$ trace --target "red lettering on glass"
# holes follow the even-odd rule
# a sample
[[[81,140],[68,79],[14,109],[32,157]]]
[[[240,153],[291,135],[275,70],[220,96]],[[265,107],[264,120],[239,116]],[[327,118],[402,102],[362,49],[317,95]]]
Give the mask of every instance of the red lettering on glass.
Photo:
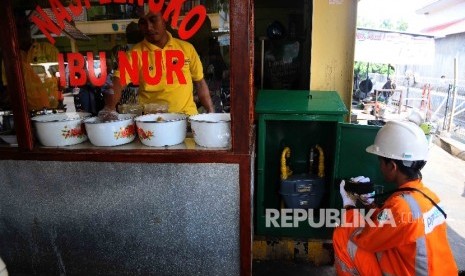
[[[184,66],[185,61],[183,52],[179,50],[167,50],[166,53],[166,72],[167,84],[173,84],[173,73],[175,73],[179,83],[182,84],[186,84],[187,82],[182,71],[182,67]]]
[[[85,66],[84,57],[79,53],[69,53],[67,54],[69,73],[69,78],[70,86],[81,86],[86,84],[87,80],[86,73],[84,68]]]
[[[82,5],[81,1],[83,0],[76,0],[76,6],[72,4],[74,2],[70,2],[69,7],[74,16],[79,16],[82,12]],[[85,6],[88,10],[91,6],[89,0],[84,0]]]
[[[88,64],[87,64],[89,75],[89,79],[91,83],[95,86],[103,86],[106,80],[107,76],[106,56],[105,52],[99,52],[100,66],[100,75],[96,77],[94,62],[94,60],[92,52],[88,52],[87,54],[87,58]]]
[[[138,56],[137,52],[133,51],[131,51],[132,64],[131,65],[125,52],[119,50],[118,55],[118,62],[120,74],[120,80],[122,85],[126,85],[128,82],[126,78],[126,72],[129,74],[131,81],[134,85],[138,85],[139,84],[138,63]]]
[[[156,4],[154,1],[155,0],[149,0],[148,2],[149,6],[149,10],[154,13],[156,13],[160,12],[163,6],[164,2],[164,0],[158,0]]]
[[[187,39],[191,37],[199,30],[206,18],[207,17],[207,13],[205,7],[201,6],[196,6],[188,12],[188,13],[183,19],[179,27],[178,34],[181,39]],[[188,24],[190,20],[191,20],[196,16],[198,16],[197,22],[188,30],[186,29]]]
[[[127,85],[130,81],[135,85],[139,85],[139,71],[141,70],[143,78],[147,84],[152,85],[159,84],[162,78],[164,69],[162,65],[163,59],[163,55],[161,50],[156,50],[152,52],[143,51],[141,58],[136,51],[131,51],[131,61],[125,52],[121,51],[118,52],[118,60],[120,75],[120,80],[122,85]],[[69,72],[69,84],[71,87],[76,86],[81,86],[86,84],[88,80],[95,86],[99,87],[104,85],[107,75],[106,57],[105,52],[99,52],[100,68],[100,75],[96,75],[93,53],[88,51],[87,56],[87,66],[84,56],[79,53],[67,53],[68,66]],[[176,77],[178,84],[188,84],[182,70],[185,63],[185,58],[183,52],[179,50],[165,50],[166,80],[167,84],[173,84]],[[58,59],[60,76],[66,76],[66,72],[64,55],[60,53]],[[153,65],[149,64],[149,53],[154,55],[155,64]],[[60,85],[66,86],[66,79],[60,77]],[[140,58],[142,61],[142,68],[139,69]],[[127,79],[126,75],[129,75],[130,80]],[[150,67],[155,66],[155,68]]]
[[[58,25],[61,29],[64,29],[64,22],[65,20],[69,22],[72,21],[72,17],[61,3],[59,0],[49,0],[52,10],[57,21]]]
[[[31,16],[31,21],[36,24],[42,33],[46,36],[50,43],[55,44],[55,40],[52,36],[51,33],[58,37],[64,28],[64,21],[71,22],[73,18],[69,12],[64,7],[59,0],[48,0],[58,24],[55,24],[42,9],[40,6],[36,6],[36,12],[40,15],[38,16],[35,14]],[[185,40],[191,37],[199,30],[206,18],[207,14],[205,7],[201,5],[199,5],[190,10],[181,22],[178,33],[180,38]],[[184,0],[171,0],[163,14],[163,19],[168,20],[171,13],[172,17],[170,24],[173,28],[177,28],[180,14]],[[86,9],[90,9],[91,5],[89,0],[76,0],[76,5],[70,4],[68,6],[74,16],[79,16],[82,12],[82,1],[84,1]],[[148,0],[149,8],[152,12],[160,12],[163,6],[164,0]],[[122,4],[128,3],[133,4],[135,0],[99,0],[100,5],[113,3]],[[192,27],[188,31],[187,24],[192,20],[197,20]],[[137,5],[141,7],[144,3],[144,0],[137,0]]]
[[[163,14],[163,17],[166,22],[169,18],[170,14],[172,14],[171,21],[171,27],[176,28],[178,23],[179,18],[182,6],[185,1],[186,0],[174,0],[170,1]],[[152,11],[155,12],[157,11]]]
[[[149,68],[148,60],[148,56],[149,52],[147,51],[143,51],[142,54],[142,67],[146,69],[143,70],[143,77],[146,83],[150,85],[154,85],[159,83],[161,81],[162,73],[162,51],[160,50],[155,50],[153,54],[155,55],[155,68],[153,68],[155,72],[155,73],[154,77],[150,76],[150,71],[152,70],[146,70],[151,68]]]
[[[31,21],[36,24],[36,25],[47,38],[48,39],[50,43],[54,44],[55,43],[55,39],[51,36],[50,32],[58,36],[60,35],[61,31],[60,29],[47,15],[38,5],[36,8],[36,12],[41,16],[39,17],[35,14],[34,13],[31,17]]]

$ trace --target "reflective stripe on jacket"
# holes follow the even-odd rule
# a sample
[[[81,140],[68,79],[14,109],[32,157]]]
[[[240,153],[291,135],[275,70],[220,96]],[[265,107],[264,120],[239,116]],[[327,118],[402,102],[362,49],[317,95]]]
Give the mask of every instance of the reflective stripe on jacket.
[[[376,253],[383,275],[457,275],[458,270],[451,250],[447,238],[445,218],[429,200],[419,192],[396,192],[387,199],[382,209],[376,211],[373,221],[378,227],[364,227],[349,239],[359,247],[369,252]],[[420,180],[405,183],[401,188],[409,187],[418,189],[438,203],[439,199],[434,193],[424,186]],[[386,224],[381,226],[389,211],[396,225]]]

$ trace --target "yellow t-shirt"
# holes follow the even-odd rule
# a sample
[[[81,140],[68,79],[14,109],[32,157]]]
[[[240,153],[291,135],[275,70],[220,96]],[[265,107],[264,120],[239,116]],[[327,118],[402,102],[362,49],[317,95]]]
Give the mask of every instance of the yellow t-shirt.
[[[138,53],[139,81],[139,104],[154,103],[158,101],[163,101],[169,104],[168,112],[181,113],[185,113],[189,115],[198,114],[197,109],[193,97],[193,81],[200,81],[203,77],[203,68],[199,57],[193,45],[189,43],[172,37],[168,31],[169,39],[163,50],[145,40],[137,44],[127,53],[130,64],[132,64],[131,53],[134,51]],[[185,85],[181,83],[178,78],[173,72],[173,84],[167,84],[166,59],[166,50],[180,50],[184,55],[185,62],[182,68],[182,73],[186,81]],[[161,50],[162,61],[161,63],[162,73],[160,81],[156,84],[148,84],[144,79],[143,74],[143,70],[147,70],[147,68],[143,68],[142,55],[142,51],[148,51],[148,68],[150,74],[153,78],[156,72],[155,57],[154,50]],[[119,68],[115,73],[115,77],[120,77]],[[131,82],[128,72],[126,76],[127,83]]]
[[[58,50],[54,45],[47,42],[34,42],[30,48],[28,52],[28,56],[27,57],[29,62],[32,63],[53,62],[57,62],[58,60],[58,56],[59,52]]]
[[[27,102],[28,110],[41,110],[44,108],[50,108],[49,96],[40,78],[34,71],[28,60],[26,51],[21,51],[21,59],[23,75],[26,88],[27,98]],[[6,75],[3,66],[2,74],[2,78],[4,85],[7,85]],[[4,64],[1,65],[4,66]]]

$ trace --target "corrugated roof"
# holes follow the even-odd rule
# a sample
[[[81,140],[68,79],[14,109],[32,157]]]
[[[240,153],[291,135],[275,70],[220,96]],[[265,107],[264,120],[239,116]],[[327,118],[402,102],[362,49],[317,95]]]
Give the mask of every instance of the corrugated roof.
[[[424,33],[436,36],[445,36],[451,34],[461,33],[465,32],[465,18],[461,18],[463,19],[459,19],[451,21],[441,24],[429,27],[422,30],[420,30]]]
[[[62,30],[63,34],[67,36],[76,40],[91,40],[91,38],[86,35],[79,30],[74,26],[67,21],[65,19],[64,24],[64,29]],[[56,18],[52,10],[50,9],[43,9],[43,10],[47,15],[54,23],[58,25],[58,23]],[[42,18],[41,17],[35,9],[34,11],[32,11],[29,17],[34,13],[37,17]]]

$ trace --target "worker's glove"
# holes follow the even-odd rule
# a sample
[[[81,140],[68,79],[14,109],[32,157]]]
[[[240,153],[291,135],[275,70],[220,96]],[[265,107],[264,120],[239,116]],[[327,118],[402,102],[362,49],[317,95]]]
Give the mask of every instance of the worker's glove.
[[[372,193],[363,194],[358,196],[358,198],[362,204],[366,205],[367,206],[373,204],[374,200],[375,192],[374,190]]]
[[[98,112],[98,119],[103,122],[118,120],[118,114],[114,109],[106,108],[106,107],[104,108]]]
[[[356,176],[358,177],[354,177],[350,178],[351,181],[355,183],[368,183],[370,182],[370,178],[368,177],[360,176]]]
[[[374,201],[374,197],[375,193],[374,191],[371,193],[363,194],[359,195],[355,193],[354,196],[364,205],[371,205]],[[352,181],[355,183],[370,183],[370,179],[369,177],[359,176],[357,177],[355,177],[351,178],[351,182]]]
[[[356,198],[351,194],[346,191],[344,187],[345,187],[345,182],[343,179],[340,184],[340,193],[342,198],[343,204],[343,206],[355,206]]]

